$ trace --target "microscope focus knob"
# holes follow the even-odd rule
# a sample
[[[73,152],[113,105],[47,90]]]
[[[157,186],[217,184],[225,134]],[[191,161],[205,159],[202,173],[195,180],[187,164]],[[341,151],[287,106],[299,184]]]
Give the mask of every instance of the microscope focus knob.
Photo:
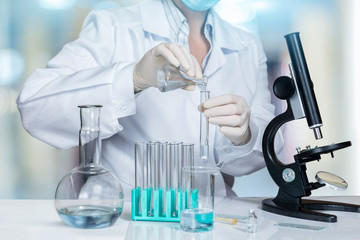
[[[278,78],[277,78],[274,83],[273,88],[274,93],[279,99],[283,99],[283,100],[291,98],[294,95],[296,88],[294,81],[292,78],[286,76],[282,76]]]

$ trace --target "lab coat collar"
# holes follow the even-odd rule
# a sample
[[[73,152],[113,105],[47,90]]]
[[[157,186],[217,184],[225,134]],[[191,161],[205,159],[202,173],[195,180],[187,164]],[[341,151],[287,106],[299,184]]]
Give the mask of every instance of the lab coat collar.
[[[215,45],[221,48],[233,51],[240,51],[246,48],[249,42],[244,38],[243,34],[249,34],[242,31],[238,29],[234,31],[235,27],[231,25],[225,21],[221,19],[214,9],[211,9],[208,15],[208,18],[206,22],[212,25],[214,45]],[[170,26],[168,22],[163,20],[167,19],[161,0],[145,0],[141,6],[141,13],[143,20],[143,27],[145,31],[167,38],[171,35],[171,31]]]
[[[209,57],[204,73],[208,77],[209,77],[219,70],[226,63],[226,59],[224,55],[225,52],[237,51],[241,51],[247,48],[249,43],[248,39],[245,39],[244,35],[248,35],[250,33],[246,33],[238,29],[234,29],[235,27],[226,22],[219,17],[215,10],[211,9],[208,15],[207,23],[212,26],[212,36],[213,41],[211,54]]]
[[[207,75],[205,76],[210,77],[217,71],[226,63],[226,59],[222,51],[219,47],[215,45],[212,50],[205,68],[204,71],[204,75]]]
[[[212,52],[205,69],[205,74],[209,77],[224,65],[226,62],[223,51],[225,50],[232,51],[240,51],[244,49],[248,46],[248,41],[244,38],[243,34],[249,34],[237,29],[235,32],[233,26],[221,19],[219,15],[212,8],[208,14],[208,18],[206,22],[212,26],[212,35],[213,39]],[[168,39],[171,34],[171,29],[169,23],[164,19],[167,19],[161,0],[149,0],[142,3],[141,6],[141,12],[143,20],[143,27],[145,31]]]
[[[214,9],[211,9],[208,15],[208,18],[213,18],[207,20],[212,23],[213,27],[213,36],[214,44],[223,49],[226,49],[232,51],[240,51],[247,48],[249,43],[248,39],[244,39],[244,35],[248,35],[251,33],[247,33],[239,29],[234,29],[236,28],[229,23],[225,21],[218,15]]]
[[[167,21],[163,21],[167,19],[166,15],[164,11],[164,7],[162,4],[161,0],[150,0],[148,1],[144,1],[142,5],[141,3],[140,9],[143,21],[143,27],[145,31],[151,33],[164,37],[169,38],[171,31],[170,27]]]

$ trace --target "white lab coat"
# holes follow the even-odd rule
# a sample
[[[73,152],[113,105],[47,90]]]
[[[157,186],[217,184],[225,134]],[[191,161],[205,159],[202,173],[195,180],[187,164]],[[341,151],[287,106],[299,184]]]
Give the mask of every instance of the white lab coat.
[[[78,145],[78,134],[80,123],[78,105],[89,104],[103,104],[101,115],[102,157],[103,165],[114,172],[123,186],[127,200],[134,185],[134,142],[154,140],[179,141],[195,144],[195,157],[199,156],[199,112],[197,107],[199,103],[199,89],[192,91],[179,90],[163,93],[155,88],[150,88],[137,94],[133,92],[133,67],[147,51],[162,42],[173,42],[161,1],[157,0],[149,0],[130,7],[93,11],[86,19],[78,39],[66,45],[48,64],[46,68],[35,70],[27,80],[18,98],[17,102],[24,128],[33,136],[60,149],[67,149]],[[207,165],[219,166],[222,172],[235,176],[243,176],[265,167],[262,152],[262,134],[267,124],[273,117],[274,106],[270,104],[270,93],[268,89],[266,59],[259,40],[250,34],[235,28],[221,20],[215,13],[211,12],[215,20],[214,27],[214,42],[209,56],[203,67],[204,74],[208,76],[208,89],[213,97],[225,94],[236,94],[244,97],[251,109],[250,125],[252,137],[249,143],[243,146],[233,146],[230,141],[221,134],[217,126],[210,125],[210,158]],[[216,181],[216,193],[221,196],[226,194],[224,182],[220,174]],[[204,164],[197,158],[197,164]]]

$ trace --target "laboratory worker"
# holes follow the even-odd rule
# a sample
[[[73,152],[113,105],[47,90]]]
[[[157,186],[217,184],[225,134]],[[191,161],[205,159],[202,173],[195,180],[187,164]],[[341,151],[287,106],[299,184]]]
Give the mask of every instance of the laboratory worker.
[[[262,135],[267,124],[274,116],[274,107],[270,102],[270,94],[268,87],[266,59],[261,44],[256,36],[239,29],[222,20],[212,7],[217,4],[219,0],[144,0],[132,6],[92,11],[87,17],[78,38],[64,46],[60,52],[44,68],[36,69],[27,79],[17,100],[18,107],[24,128],[34,137],[60,149],[68,149],[78,145],[78,134],[80,122],[78,105],[102,104],[101,117],[102,159],[104,167],[112,171],[123,186],[126,200],[130,198],[130,191],[134,186],[135,177],[134,160],[134,142],[155,140],[164,141],[178,141],[195,144],[195,164],[219,167],[221,173],[216,177],[215,194],[225,196],[236,195],[232,189],[235,177],[251,174],[265,166],[262,151]],[[207,88],[212,96],[199,109],[200,91],[199,86],[190,85],[184,89],[162,92],[157,87],[157,70],[163,63],[182,68],[191,77],[199,79],[206,75],[208,79]],[[210,121],[209,140],[210,151],[207,162],[199,158],[200,110]]]

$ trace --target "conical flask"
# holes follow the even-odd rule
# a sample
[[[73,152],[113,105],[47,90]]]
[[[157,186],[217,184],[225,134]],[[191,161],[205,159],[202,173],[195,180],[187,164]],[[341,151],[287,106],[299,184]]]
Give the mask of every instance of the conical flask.
[[[58,213],[64,222],[70,226],[80,228],[100,228],[112,226],[121,214],[124,201],[123,190],[121,185],[113,174],[101,166],[101,146],[99,122],[100,118],[100,110],[102,106],[94,105],[79,106],[80,110],[81,126],[79,134],[79,156],[80,158],[79,165],[72,170],[62,178],[57,187],[55,195],[55,206]]]
[[[162,92],[172,91],[177,89],[186,87],[192,84],[198,85],[202,87],[203,91],[206,87],[208,79],[204,75],[201,79],[197,79],[193,77],[189,77],[186,73],[182,68],[183,67],[176,67],[170,64],[165,64],[161,66],[160,66],[157,72],[157,85],[158,89]]]

